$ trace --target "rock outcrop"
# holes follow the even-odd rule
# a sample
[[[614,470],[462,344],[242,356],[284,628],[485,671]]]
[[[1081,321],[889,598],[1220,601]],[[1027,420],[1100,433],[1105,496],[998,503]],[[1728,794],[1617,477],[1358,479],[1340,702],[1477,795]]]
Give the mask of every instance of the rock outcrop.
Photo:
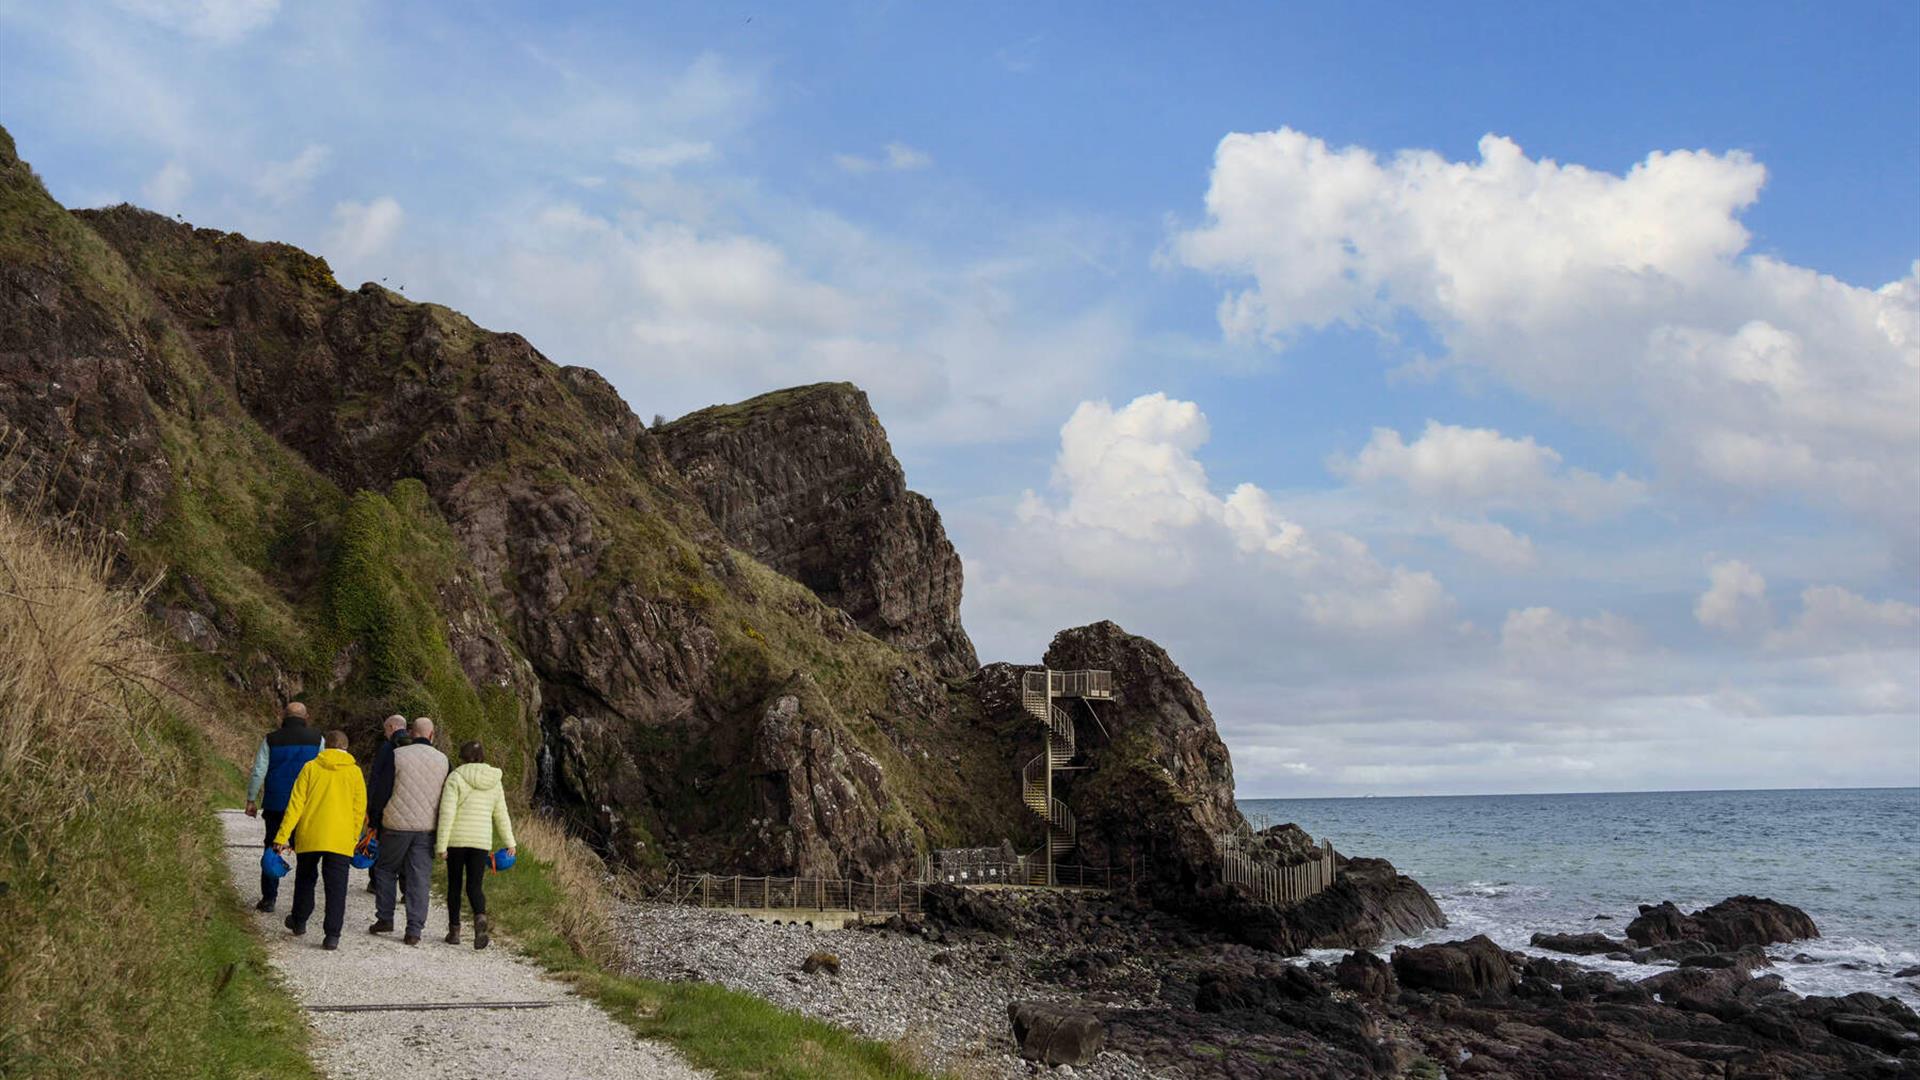
[[[811,589],[826,602],[847,612],[862,628],[902,648],[926,653],[945,676],[964,677],[980,665],[959,619],[963,567],[930,500],[906,487],[904,474],[863,391],[847,383],[826,383],[773,392],[738,404],[709,407],[655,429],[653,433],[729,542]]]
[[[1640,915],[1630,922],[1625,931],[1627,938],[1643,946],[1660,946],[1683,942],[1703,942],[1718,949],[1735,949],[1749,945],[1761,946],[1819,936],[1818,928],[1807,914],[1797,907],[1746,895],[1732,897],[1688,915],[1683,913],[1670,901],[1640,907]]]
[[[1391,960],[1393,970],[1402,985],[1410,988],[1471,996],[1491,994],[1504,995],[1513,989],[1515,976],[1506,952],[1483,934],[1467,940],[1393,949]]]

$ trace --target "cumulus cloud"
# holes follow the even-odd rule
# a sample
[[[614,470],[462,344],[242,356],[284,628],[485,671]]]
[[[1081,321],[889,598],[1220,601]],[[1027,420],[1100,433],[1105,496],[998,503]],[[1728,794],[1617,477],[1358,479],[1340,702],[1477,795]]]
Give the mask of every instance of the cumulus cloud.
[[[1434,527],[1456,550],[1497,567],[1509,570],[1522,570],[1532,568],[1537,562],[1535,547],[1530,537],[1520,534],[1497,522],[1482,520],[1478,521],[1442,517],[1433,519]]]
[[[1767,645],[1770,649],[1820,655],[1853,652],[1901,651],[1904,661],[1912,662],[1915,649],[1920,649],[1920,606],[1892,599],[1873,601],[1838,585],[1811,586],[1801,593],[1801,609],[1789,626],[1768,636]]]
[[[1618,673],[1630,670],[1646,646],[1642,633],[1629,619],[1604,611],[1592,617],[1574,618],[1548,607],[1538,606],[1508,612],[1500,631],[1499,650],[1504,662],[1509,666],[1562,679],[1575,679],[1600,673]]]
[[[876,158],[850,154],[836,154],[834,158],[835,164],[844,171],[853,174],[861,174],[879,171],[914,171],[932,166],[932,157],[925,152],[900,142],[891,142],[884,147],[882,155]]]
[[[1459,427],[1430,420],[1419,438],[1409,444],[1393,429],[1377,428],[1357,456],[1332,459],[1331,469],[1357,483],[1396,486],[1419,500],[1457,508],[1550,510],[1588,519],[1613,515],[1644,500],[1645,485],[1621,473],[1607,479],[1586,470],[1564,467],[1559,453],[1526,437],[1514,440],[1493,429]]]
[[[1920,352],[1920,269],[1875,290],[1752,252],[1739,215],[1758,198],[1766,170],[1745,153],[1655,152],[1622,175],[1527,156],[1515,142],[1491,134],[1481,140],[1479,161],[1452,162],[1431,151],[1409,150],[1388,159],[1284,129],[1226,136],[1217,149],[1203,223],[1171,238],[1170,258],[1234,283],[1218,310],[1226,334],[1283,347],[1302,331],[1338,324],[1391,330],[1409,312],[1430,327],[1447,351],[1439,364],[1488,372],[1530,395],[1610,423],[1644,443],[1672,476],[1746,494],[1787,494],[1843,508],[1920,537]]]
[[[401,228],[405,215],[399,203],[392,197],[382,196],[366,203],[342,202],[336,205],[333,212],[334,227],[328,238],[328,254],[349,262],[365,260],[386,248]]]
[[[1033,542],[1053,546],[1076,575],[1150,587],[1183,587],[1205,578],[1208,590],[1236,581],[1247,599],[1288,604],[1296,620],[1339,632],[1377,637],[1434,626],[1451,607],[1452,599],[1431,573],[1380,563],[1361,540],[1334,530],[1310,530],[1289,518],[1269,492],[1245,482],[1223,496],[1216,491],[1196,453],[1210,437],[1207,419],[1196,404],[1156,393],[1140,396],[1118,410],[1106,402],[1082,402],[1062,428],[1050,499],[1028,490],[1018,513]]]
[[[1701,625],[1725,632],[1734,633],[1762,629],[1772,620],[1767,598],[1765,578],[1747,563],[1737,560],[1726,560],[1709,567],[1709,587],[1698,599],[1694,607],[1695,618]]]

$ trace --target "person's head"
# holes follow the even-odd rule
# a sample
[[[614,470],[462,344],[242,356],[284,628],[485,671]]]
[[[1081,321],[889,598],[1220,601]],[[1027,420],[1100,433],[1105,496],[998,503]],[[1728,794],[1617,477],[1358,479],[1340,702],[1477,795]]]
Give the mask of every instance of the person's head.
[[[410,726],[410,734],[413,739],[420,741],[431,741],[436,727],[431,717],[421,716],[413,719]]]
[[[396,714],[387,717],[383,723],[383,735],[389,738],[407,726],[407,719],[403,716]]]
[[[325,743],[328,748],[340,750],[347,750],[349,745],[348,735],[342,730],[334,729],[328,731],[325,736]]]
[[[283,711],[283,721],[287,721],[304,723],[308,718],[307,708],[303,702],[294,701],[285,705]]]
[[[484,748],[479,741],[469,741],[462,744],[459,750],[460,759],[462,763],[485,763],[485,757]]]

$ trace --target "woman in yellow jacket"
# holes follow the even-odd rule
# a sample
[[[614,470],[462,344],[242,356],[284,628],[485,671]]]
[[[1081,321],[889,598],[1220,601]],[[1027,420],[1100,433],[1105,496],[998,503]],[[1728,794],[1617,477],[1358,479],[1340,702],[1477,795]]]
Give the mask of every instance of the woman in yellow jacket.
[[[347,748],[347,734],[337,729],[326,733],[324,750],[300,769],[273,843],[284,852],[291,836],[297,857],[293,907],[284,924],[295,936],[304,934],[313,909],[316,879],[324,879],[323,949],[336,950],[343,926],[350,859],[366,816],[366,790],[361,770]]]
[[[496,845],[515,855],[515,842],[508,813],[501,770],[485,763],[484,750],[479,741],[468,741],[459,748],[460,766],[450,773],[442,788],[435,844],[436,855],[446,857],[449,930],[445,940],[452,945],[460,943],[461,893],[464,878],[465,893],[474,914],[475,949],[484,949],[490,941],[484,882]]]

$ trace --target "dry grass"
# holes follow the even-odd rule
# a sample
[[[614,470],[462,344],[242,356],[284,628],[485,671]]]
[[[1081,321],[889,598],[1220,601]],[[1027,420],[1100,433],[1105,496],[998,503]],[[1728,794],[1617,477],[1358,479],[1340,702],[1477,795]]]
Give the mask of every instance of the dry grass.
[[[112,589],[106,551],[0,510],[0,820],[0,1076],[305,1076],[304,1024],[267,974],[258,943],[247,933],[226,875],[222,843],[207,808],[208,791],[219,781],[193,703],[171,690],[174,674],[166,655],[148,636],[141,591]]]
[[[553,910],[552,929],[581,957],[600,967],[614,967],[618,958],[618,939],[609,894],[609,875],[599,857],[580,839],[568,835],[558,823],[538,813],[525,816],[515,835],[529,856],[545,864],[546,877],[560,897]]]

